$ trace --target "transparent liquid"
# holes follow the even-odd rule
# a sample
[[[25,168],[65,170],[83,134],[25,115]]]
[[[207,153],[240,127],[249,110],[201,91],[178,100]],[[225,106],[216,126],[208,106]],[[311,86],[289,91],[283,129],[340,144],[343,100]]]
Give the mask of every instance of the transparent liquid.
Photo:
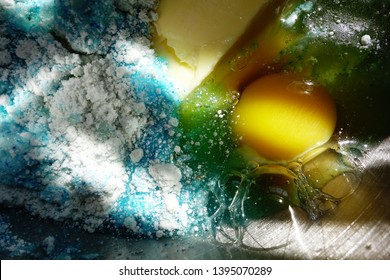
[[[220,178],[211,191],[209,199],[209,213],[212,220],[212,228],[215,239],[223,243],[244,244],[244,239],[251,235],[250,230],[253,221],[264,219],[288,209],[291,213],[291,207],[302,209],[309,219],[314,220],[334,210],[358,188],[362,177],[363,165],[362,160],[366,152],[361,144],[351,141],[330,141],[330,142],[305,154],[301,157],[291,162],[285,163],[275,163],[258,160],[251,160],[247,162],[246,167],[240,170],[233,170]]]

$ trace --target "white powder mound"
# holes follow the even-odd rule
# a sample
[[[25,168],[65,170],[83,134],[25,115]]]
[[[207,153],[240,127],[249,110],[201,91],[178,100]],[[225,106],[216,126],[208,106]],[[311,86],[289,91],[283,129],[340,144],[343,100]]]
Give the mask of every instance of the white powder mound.
[[[187,224],[187,218],[185,217],[186,209],[182,209],[177,198],[180,193],[182,186],[181,182],[182,176],[181,171],[177,167],[172,164],[156,164],[149,167],[149,173],[153,178],[156,183],[161,187],[162,191],[161,195],[163,202],[164,210],[166,214],[159,217],[158,222],[158,227],[162,229],[166,229],[173,230],[181,227],[180,226],[175,218],[176,217],[180,216],[180,213],[183,213],[180,222],[185,225]]]
[[[131,162],[132,161],[134,163],[138,163],[143,157],[144,154],[143,149],[136,149],[134,150],[130,153]]]
[[[182,181],[185,174],[183,164],[175,161],[173,155],[181,150],[177,142],[178,121],[175,114],[176,94],[167,77],[165,68],[157,59],[145,30],[156,18],[154,11],[156,1],[117,0],[110,4],[105,3],[102,12],[96,22],[110,26],[102,34],[97,27],[88,33],[88,24],[80,23],[80,31],[73,24],[65,25],[59,35],[52,35],[50,27],[57,29],[59,25],[37,20],[44,15],[36,15],[36,26],[22,26],[20,30],[43,29],[42,33],[8,35],[0,38],[0,90],[4,84],[4,92],[0,92],[0,126],[5,132],[0,138],[0,205],[22,206],[32,213],[41,217],[70,222],[92,232],[102,227],[106,223],[112,223],[126,228],[131,233],[150,234],[158,238],[176,232],[184,232],[189,225],[191,211],[188,203],[181,200],[185,191]],[[9,12],[18,11],[17,19],[32,6],[41,5],[39,1],[30,2],[26,7],[20,2],[0,0],[1,5]],[[123,20],[110,5],[114,5],[126,15],[125,21],[137,20],[127,28],[118,29]],[[58,16],[60,24],[76,15],[63,13]],[[44,243],[48,251],[53,251],[54,241],[48,238]]]
[[[184,230],[189,225],[188,208],[188,204],[180,202],[179,196],[183,186],[181,182],[182,176],[181,170],[172,163],[151,163],[147,169],[143,168],[136,168],[133,174],[133,179],[130,186],[130,193],[144,193],[148,206],[158,203],[159,207],[155,214],[153,214],[154,218],[153,225],[154,231],[166,231],[170,234],[177,230]],[[133,215],[125,219],[126,226],[132,229],[137,228],[137,221]],[[158,191],[155,193],[155,187],[158,186]]]

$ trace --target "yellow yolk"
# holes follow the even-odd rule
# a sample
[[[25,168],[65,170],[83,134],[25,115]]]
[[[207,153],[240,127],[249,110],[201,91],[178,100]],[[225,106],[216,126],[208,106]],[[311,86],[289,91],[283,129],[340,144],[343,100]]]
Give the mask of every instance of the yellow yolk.
[[[315,85],[312,81],[285,74],[273,74],[258,79],[250,84],[243,92],[240,100],[236,106],[233,116],[233,128],[236,134],[242,142],[258,152],[262,156],[271,160],[291,160],[307,151],[328,141],[334,132],[336,121],[336,112],[335,105],[331,97],[322,86]]]

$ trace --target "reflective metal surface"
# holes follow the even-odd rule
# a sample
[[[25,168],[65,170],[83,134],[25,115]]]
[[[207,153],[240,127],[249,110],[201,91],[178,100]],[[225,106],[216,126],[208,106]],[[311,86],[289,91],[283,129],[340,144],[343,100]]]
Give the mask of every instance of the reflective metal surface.
[[[369,153],[364,161],[364,171],[362,181],[356,191],[339,205],[337,209],[318,220],[312,221],[307,218],[307,214],[300,209],[290,207],[289,210],[274,217],[252,223],[246,230],[243,244],[261,249],[271,257],[279,258],[328,259],[390,259],[390,253],[390,139],[387,139]]]

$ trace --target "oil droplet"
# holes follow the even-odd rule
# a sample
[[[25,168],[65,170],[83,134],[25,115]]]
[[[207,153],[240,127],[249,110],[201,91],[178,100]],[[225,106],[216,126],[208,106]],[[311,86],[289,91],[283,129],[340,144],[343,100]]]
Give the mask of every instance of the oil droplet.
[[[228,91],[227,94],[227,98],[231,103],[232,107],[233,106],[237,105],[239,101],[240,93],[238,91],[232,90],[233,91]]]

